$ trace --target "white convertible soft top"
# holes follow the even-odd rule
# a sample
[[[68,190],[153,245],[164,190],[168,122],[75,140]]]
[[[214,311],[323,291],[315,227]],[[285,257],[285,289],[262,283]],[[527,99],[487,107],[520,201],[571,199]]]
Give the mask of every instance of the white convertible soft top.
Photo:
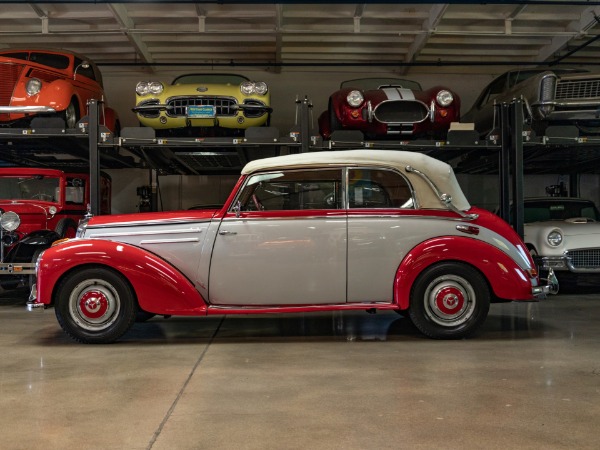
[[[253,161],[247,164],[242,170],[242,174],[246,175],[258,172],[295,168],[305,168],[330,166],[374,166],[392,168],[400,172],[408,178],[414,189],[417,201],[421,208],[432,209],[446,209],[435,192],[423,177],[414,172],[409,172],[405,169],[409,166],[423,173],[432,181],[442,194],[448,194],[452,196],[452,203],[457,209],[465,211],[471,208],[457,181],[451,166],[441,161],[420,153],[392,150],[372,150],[362,149],[359,150],[311,152],[267,158]]]

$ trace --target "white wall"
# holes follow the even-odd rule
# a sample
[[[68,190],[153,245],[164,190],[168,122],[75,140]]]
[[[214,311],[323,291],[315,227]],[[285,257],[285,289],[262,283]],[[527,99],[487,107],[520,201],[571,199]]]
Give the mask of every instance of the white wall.
[[[392,71],[339,70],[283,69],[279,74],[272,70],[231,69],[217,68],[213,72],[220,73],[229,72],[242,74],[254,80],[267,82],[270,88],[272,104],[274,111],[271,124],[279,129],[284,136],[295,123],[296,99],[308,96],[313,105],[314,127],[318,116],[326,108],[329,95],[337,89],[342,81],[355,78],[385,76],[404,77],[420,82],[424,88],[440,85],[447,86],[460,95],[463,113],[469,109],[482,89],[498,74],[507,68],[499,68],[497,73],[462,73],[459,69],[441,68],[435,73],[413,71],[408,75],[401,75]],[[161,80],[168,84],[175,76],[193,72],[212,72],[203,67],[188,67],[151,71],[147,68],[102,68],[108,104],[119,112],[122,126],[139,126],[131,109],[135,104],[135,84],[141,80]],[[172,176],[159,177],[163,210],[185,209],[193,205],[223,203],[236,180],[236,176]],[[136,187],[149,184],[148,170],[127,170],[109,171],[113,179],[113,213],[136,212],[139,202],[136,192]],[[498,202],[498,177],[493,175],[459,175],[459,181],[471,203],[489,209],[494,209]],[[525,180],[525,196],[544,195],[546,186],[558,183],[559,175],[527,176]],[[592,199],[600,204],[599,176],[584,174],[581,178],[581,196]],[[568,176],[563,180],[568,187]]]

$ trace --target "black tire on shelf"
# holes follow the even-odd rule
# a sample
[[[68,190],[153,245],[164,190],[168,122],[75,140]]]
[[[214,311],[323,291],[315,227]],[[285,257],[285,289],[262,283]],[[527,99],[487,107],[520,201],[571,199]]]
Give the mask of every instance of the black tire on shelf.
[[[66,129],[75,129],[80,118],[80,114],[79,109],[77,102],[75,98],[73,98],[70,103],[64,111],[62,111],[61,116],[65,122]]]
[[[411,293],[409,313],[411,319],[415,326],[425,335],[435,339],[459,339],[467,337],[475,332],[484,322],[488,314],[491,296],[488,284],[484,277],[473,267],[463,263],[453,262],[442,262],[429,267],[422,272],[414,283]]]
[[[335,131],[343,129],[342,128],[342,126],[336,114],[332,104],[330,101],[328,112],[329,110],[330,131],[332,133]]]
[[[80,343],[104,344],[113,342],[125,334],[132,326],[136,318],[137,304],[132,288],[123,275],[111,269],[100,267],[86,267],[70,273],[60,282],[57,291],[55,309],[57,320],[67,335]]]

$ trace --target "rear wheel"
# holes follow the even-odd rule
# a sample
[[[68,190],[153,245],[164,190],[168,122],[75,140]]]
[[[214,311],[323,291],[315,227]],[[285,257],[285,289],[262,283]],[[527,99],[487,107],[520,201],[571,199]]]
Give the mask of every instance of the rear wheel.
[[[84,343],[109,343],[115,341],[128,331],[135,321],[137,309],[133,291],[124,277],[115,271],[104,268],[84,268],[70,274],[59,284],[55,301],[55,311],[59,324],[68,335],[77,341]]]
[[[423,272],[416,280],[411,293],[409,314],[414,324],[423,334],[436,339],[460,339],[468,336],[477,330],[486,319],[490,304],[490,291],[486,281],[478,271],[465,264],[453,262],[443,262],[430,267]]]

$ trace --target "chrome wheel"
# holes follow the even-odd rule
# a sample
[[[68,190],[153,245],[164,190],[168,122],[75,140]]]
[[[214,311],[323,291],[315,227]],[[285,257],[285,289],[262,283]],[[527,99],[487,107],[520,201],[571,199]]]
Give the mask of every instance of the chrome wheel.
[[[459,276],[453,275],[444,275],[433,280],[429,285],[425,293],[425,312],[428,318],[433,322],[443,326],[457,326],[462,324],[471,318],[475,309],[476,294],[470,283],[465,279]]]
[[[75,340],[85,343],[111,343],[127,332],[134,323],[138,306],[133,289],[126,277],[112,268],[93,266],[89,266],[70,273],[66,275],[59,285],[55,296],[55,312],[59,323],[65,332]]]
[[[118,294],[114,288],[103,280],[97,279],[90,279],[78,284],[73,290],[69,297],[70,315],[73,321],[83,329],[91,331],[103,330],[112,325],[117,320],[120,309],[120,299]]]
[[[411,292],[409,314],[412,321],[423,334],[436,339],[457,339],[465,337],[475,332],[485,320],[488,314],[491,296],[491,292],[486,280],[480,272],[470,265],[457,262],[443,262],[431,266],[424,270],[415,281]]]

